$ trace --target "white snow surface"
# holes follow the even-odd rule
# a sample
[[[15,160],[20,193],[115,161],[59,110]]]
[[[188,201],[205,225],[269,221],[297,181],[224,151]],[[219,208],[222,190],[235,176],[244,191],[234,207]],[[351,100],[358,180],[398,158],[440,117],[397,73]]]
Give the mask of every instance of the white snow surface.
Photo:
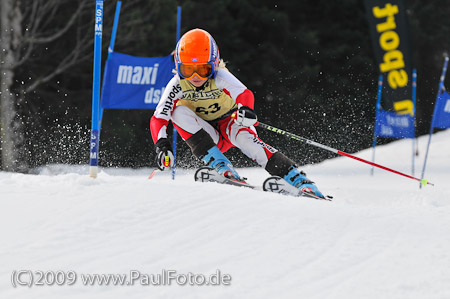
[[[303,168],[324,193],[335,196],[332,202],[292,197],[212,183],[196,183],[193,179],[194,170],[179,171],[174,182],[169,173],[160,172],[151,180],[147,179],[151,169],[120,169],[102,168],[96,180],[88,177],[88,166],[52,165],[40,168],[39,174],[30,175],[0,172],[0,298],[282,298],[446,299],[450,298],[450,129],[433,135],[425,177],[436,185],[419,189],[419,182],[376,168],[375,175],[370,177],[370,166],[346,157],[339,157]],[[178,274],[202,274],[208,277],[218,271],[231,276],[230,285],[177,285],[143,285],[138,281],[133,285],[83,286],[81,274],[129,274],[132,269],[144,275],[160,274],[173,269]],[[29,269],[34,276],[37,271],[75,271],[78,279],[73,285],[31,286],[12,286],[12,272]],[[407,139],[376,148],[376,163],[411,175],[412,141]],[[261,168],[237,169],[250,183],[261,184],[268,174]],[[418,139],[419,155],[416,159],[415,176],[420,177],[428,135]],[[371,161],[372,148],[354,154]],[[19,278],[26,283],[31,275],[27,272]]]

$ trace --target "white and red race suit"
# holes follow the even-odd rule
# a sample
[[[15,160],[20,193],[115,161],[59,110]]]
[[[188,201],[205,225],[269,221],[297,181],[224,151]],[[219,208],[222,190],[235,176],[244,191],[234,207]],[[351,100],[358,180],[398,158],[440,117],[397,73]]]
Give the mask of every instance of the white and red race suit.
[[[155,144],[161,138],[167,138],[167,127],[170,119],[184,140],[189,138],[203,128],[212,138],[221,152],[225,152],[232,147],[237,147],[246,155],[264,168],[268,160],[277,150],[264,142],[258,137],[254,127],[243,127],[234,122],[230,115],[238,109],[238,104],[254,109],[254,94],[232,74],[224,68],[219,68],[215,78],[210,78],[200,87],[195,87],[187,80],[175,75],[166,86],[160,101],[150,121],[151,134]]]

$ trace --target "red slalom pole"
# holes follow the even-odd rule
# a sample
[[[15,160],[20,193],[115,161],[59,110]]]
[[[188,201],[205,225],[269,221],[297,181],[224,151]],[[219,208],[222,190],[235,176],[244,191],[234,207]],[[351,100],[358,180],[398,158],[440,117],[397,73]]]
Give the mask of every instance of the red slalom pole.
[[[435,185],[431,183],[426,179],[420,179],[400,172],[378,164],[371,162],[355,156],[333,148],[329,147],[302,137],[274,127],[260,122],[259,121],[257,126],[279,134],[289,137],[293,139],[330,151],[336,154],[348,157],[356,160],[362,162],[366,163],[375,167],[381,168],[381,169],[392,172],[399,175],[418,181],[423,185],[427,185],[428,184],[433,186]]]

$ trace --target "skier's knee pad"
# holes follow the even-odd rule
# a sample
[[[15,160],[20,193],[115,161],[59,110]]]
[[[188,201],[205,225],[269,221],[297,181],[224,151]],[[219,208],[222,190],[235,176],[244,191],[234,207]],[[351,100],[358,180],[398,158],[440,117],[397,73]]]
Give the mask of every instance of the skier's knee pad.
[[[270,158],[267,163],[265,168],[267,172],[269,172],[271,175],[276,176],[283,177],[289,173],[290,169],[292,166],[297,167],[294,161],[290,159],[286,156],[280,152],[275,152]]]
[[[200,130],[190,137],[191,138],[186,139],[186,142],[191,149],[193,154],[199,159],[202,159],[208,152],[208,150],[215,146],[216,146],[212,138],[204,129],[200,129]]]

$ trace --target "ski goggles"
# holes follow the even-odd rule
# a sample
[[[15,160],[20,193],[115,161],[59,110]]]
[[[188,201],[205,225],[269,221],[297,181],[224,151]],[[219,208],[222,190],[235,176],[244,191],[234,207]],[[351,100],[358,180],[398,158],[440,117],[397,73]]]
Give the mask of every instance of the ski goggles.
[[[197,76],[203,79],[207,79],[212,76],[213,70],[213,65],[209,63],[207,64],[187,64],[179,63],[178,66],[179,74],[185,79],[189,79],[193,78],[194,74],[197,74]]]

